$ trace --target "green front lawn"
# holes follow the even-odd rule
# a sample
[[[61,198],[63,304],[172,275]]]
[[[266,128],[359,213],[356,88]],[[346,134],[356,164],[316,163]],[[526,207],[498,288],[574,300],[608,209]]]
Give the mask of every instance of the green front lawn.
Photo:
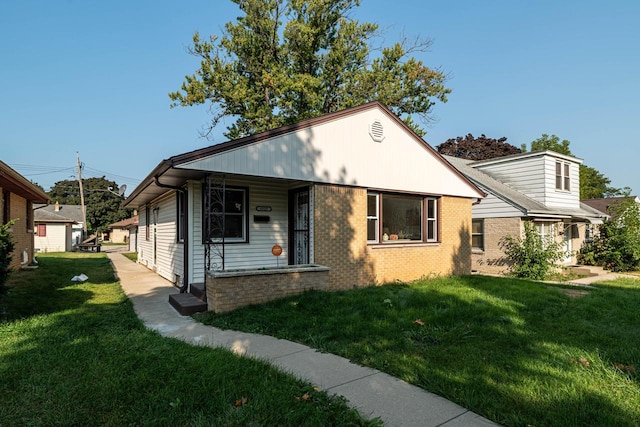
[[[208,313],[195,316],[202,322],[224,328],[267,334],[303,343],[385,372],[436,393],[501,424],[511,426],[640,426],[640,281],[632,279],[599,284],[592,289],[582,289],[507,278],[469,276],[427,280],[408,285],[398,284],[330,293],[311,292],[300,296],[220,315]]]
[[[125,426],[193,426],[300,425],[316,426],[371,425],[345,404],[344,400],[313,389],[311,385],[284,374],[264,363],[237,356],[226,350],[192,346],[177,340],[165,338],[144,328],[115,278],[109,260],[104,254],[65,253],[61,254],[40,254],[38,270],[14,272],[10,277],[10,292],[0,300],[0,426]],[[84,272],[90,279],[84,283],[74,283],[69,279]]]

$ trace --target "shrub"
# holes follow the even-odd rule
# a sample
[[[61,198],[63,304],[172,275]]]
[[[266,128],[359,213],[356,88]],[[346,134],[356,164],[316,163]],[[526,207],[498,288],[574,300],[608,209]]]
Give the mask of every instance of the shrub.
[[[613,271],[628,271],[636,269],[640,266],[640,207],[635,203],[634,198],[627,198],[609,208],[611,218],[604,221],[600,228],[600,235],[581,249],[578,255],[578,261],[583,264],[598,265]]]
[[[535,280],[541,280],[545,279],[557,262],[563,259],[565,254],[561,243],[543,239],[531,222],[524,222],[524,237],[515,237],[508,235],[501,240],[501,246],[510,262],[511,273],[517,277]]]
[[[14,221],[9,221],[8,223],[0,226],[0,295],[4,292],[6,283],[10,272],[10,266],[12,258],[12,253],[14,249],[14,244],[9,230],[13,225]]]

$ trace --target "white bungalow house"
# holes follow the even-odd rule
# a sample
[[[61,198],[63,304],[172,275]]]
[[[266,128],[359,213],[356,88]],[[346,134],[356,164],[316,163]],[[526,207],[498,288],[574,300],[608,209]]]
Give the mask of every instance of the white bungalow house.
[[[204,290],[209,310],[220,312],[301,292],[307,289],[340,289],[399,281],[407,281],[430,275],[468,274],[471,270],[471,205],[485,194],[383,105],[375,102],[273,130],[174,156],[161,162],[125,200],[124,206],[139,210],[138,261],[186,291]],[[185,315],[187,303],[176,297],[172,302]]]
[[[446,156],[447,160],[488,195],[481,203],[473,206],[472,245],[472,267],[474,271],[485,273],[504,273],[508,268],[508,262],[499,242],[507,235],[521,236],[524,221],[532,221],[541,235],[554,241],[563,242],[565,253],[564,265],[576,264],[576,253],[594,230],[594,224],[601,224],[606,215],[580,202],[579,193],[579,167],[581,159],[548,150],[543,150],[478,161],[473,161]]]
[[[35,249],[39,252],[62,252],[75,250],[76,246],[81,243],[83,228],[83,220],[82,209],[80,205],[66,205],[55,202],[55,204],[47,205],[36,205],[34,209],[35,237],[34,235]]]

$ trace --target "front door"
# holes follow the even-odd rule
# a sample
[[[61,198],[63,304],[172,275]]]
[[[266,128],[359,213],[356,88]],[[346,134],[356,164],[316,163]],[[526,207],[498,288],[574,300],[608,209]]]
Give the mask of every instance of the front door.
[[[289,265],[309,264],[310,240],[310,212],[309,187],[302,188],[290,191],[289,196]]]
[[[572,262],[572,240],[573,236],[572,229],[572,224],[563,224],[564,228],[563,239],[563,249],[565,252],[564,264],[568,264]]]

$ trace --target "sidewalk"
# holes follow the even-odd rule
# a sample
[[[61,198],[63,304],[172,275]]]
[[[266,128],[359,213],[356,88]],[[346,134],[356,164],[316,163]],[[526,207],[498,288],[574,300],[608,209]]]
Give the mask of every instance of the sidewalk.
[[[129,260],[115,250],[106,250],[123,289],[133,303],[136,314],[147,327],[158,332],[163,336],[177,338],[195,345],[226,348],[237,354],[267,361],[282,370],[307,381],[330,394],[342,395],[364,416],[370,418],[379,417],[388,426],[439,426],[450,427],[495,426],[498,425],[443,398],[376,370],[356,365],[341,357],[316,351],[304,345],[268,336],[223,330],[201,324],[186,316],[182,316],[169,305],[168,296],[177,292],[176,288],[170,283],[144,267]]]

